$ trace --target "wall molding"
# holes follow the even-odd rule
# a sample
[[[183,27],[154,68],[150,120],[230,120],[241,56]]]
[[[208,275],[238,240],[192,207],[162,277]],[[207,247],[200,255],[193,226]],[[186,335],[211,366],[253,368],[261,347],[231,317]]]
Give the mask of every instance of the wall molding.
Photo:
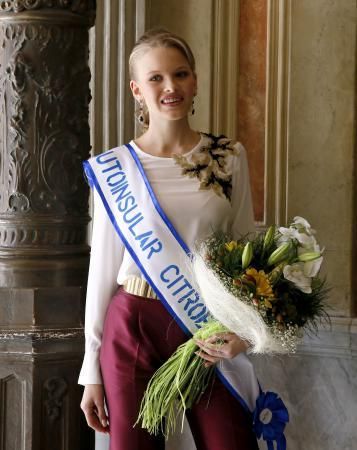
[[[265,197],[264,202],[265,208],[262,226],[266,226],[271,223],[286,224],[288,219],[287,212],[288,172],[287,168],[288,158],[288,126],[290,79],[291,28],[291,0],[268,0],[267,44],[267,76],[266,113],[265,172]]]
[[[92,101],[90,108],[90,122],[92,150],[95,155],[105,150],[129,141],[134,135],[135,128],[134,109],[134,102],[129,87],[128,60],[132,48],[138,36],[144,32],[146,20],[146,0],[121,0],[114,2],[106,0],[98,3],[95,27],[90,31],[90,67],[92,75],[91,85]]]
[[[212,6],[212,60],[211,99],[211,114],[209,127],[212,132],[218,134],[222,133],[234,140],[237,140],[237,105],[238,85],[239,69],[238,65],[239,59],[239,0],[214,0]]]
[[[339,317],[331,317],[331,323],[322,325],[319,328],[317,335],[306,333],[300,345],[298,346],[297,355],[314,355],[330,357],[345,358],[357,358],[357,318]]]
[[[13,448],[14,438],[19,445],[18,450],[26,450],[28,434],[26,419],[26,403],[27,385],[25,380],[20,378],[17,374],[13,373],[6,376],[0,375],[0,416],[2,419],[0,422],[0,450],[5,450],[9,447]],[[17,430],[17,434],[15,437],[9,429],[8,424],[9,420],[16,424]],[[9,419],[5,420],[7,416]]]
[[[130,52],[136,40],[145,30],[146,18],[149,0],[123,0],[113,1],[105,0],[97,3],[97,10],[95,26],[90,30],[89,39],[89,67],[92,75],[90,85],[92,98],[89,117],[92,154],[98,154],[110,148],[115,147],[131,140],[137,131],[134,116],[134,102],[129,87],[128,60]],[[91,192],[90,207],[90,215],[93,215],[93,201]],[[91,224],[88,226],[88,243],[91,239]]]

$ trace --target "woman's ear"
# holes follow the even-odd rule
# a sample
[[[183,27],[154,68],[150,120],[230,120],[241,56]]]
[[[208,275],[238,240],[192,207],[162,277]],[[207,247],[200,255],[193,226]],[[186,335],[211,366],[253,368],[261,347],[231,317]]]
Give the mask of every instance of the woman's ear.
[[[135,99],[138,101],[142,98],[139,86],[135,80],[131,80],[130,83],[130,88]]]

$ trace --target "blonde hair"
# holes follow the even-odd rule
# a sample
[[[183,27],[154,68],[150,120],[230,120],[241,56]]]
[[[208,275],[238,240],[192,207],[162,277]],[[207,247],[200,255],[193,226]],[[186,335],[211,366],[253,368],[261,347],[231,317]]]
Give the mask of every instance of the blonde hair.
[[[181,52],[185,57],[192,71],[195,72],[195,59],[191,49],[185,40],[164,28],[155,28],[147,31],[138,39],[134,46],[129,58],[129,73],[131,79],[135,79],[135,62],[141,55],[150,49],[160,47],[175,48]]]

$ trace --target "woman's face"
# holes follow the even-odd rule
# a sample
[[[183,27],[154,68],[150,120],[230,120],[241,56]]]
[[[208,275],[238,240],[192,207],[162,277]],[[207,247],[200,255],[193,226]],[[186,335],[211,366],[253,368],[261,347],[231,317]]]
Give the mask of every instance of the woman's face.
[[[149,112],[150,122],[156,119],[178,120],[187,117],[192,105],[192,101],[197,92],[197,83],[196,76],[190,67],[186,58],[178,49],[174,48],[157,47],[150,49],[138,58],[135,63],[135,68],[136,80],[132,80],[130,84],[133,94],[138,101],[142,99],[145,103]]]

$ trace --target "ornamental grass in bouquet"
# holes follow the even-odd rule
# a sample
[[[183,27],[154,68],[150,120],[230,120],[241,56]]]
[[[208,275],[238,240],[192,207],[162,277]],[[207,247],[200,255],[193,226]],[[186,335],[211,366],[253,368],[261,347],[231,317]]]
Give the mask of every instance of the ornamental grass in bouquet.
[[[212,315],[211,319],[198,330],[192,338],[180,346],[167,362],[163,364],[150,380],[142,401],[138,422],[151,433],[156,434],[160,432],[167,436],[174,431],[177,415],[184,412],[199,400],[214,373],[214,366],[206,367],[196,353],[199,349],[194,340],[203,340],[227,332],[233,332],[250,344],[249,352],[258,354],[289,353],[295,352],[298,340],[304,330],[316,331],[318,322],[327,317],[325,301],[327,294],[325,283],[319,276],[323,255],[315,237],[315,232],[304,218],[296,216],[288,228],[271,226],[267,231],[234,240],[224,233],[215,233],[201,243],[193,257],[193,270],[200,293]]]

